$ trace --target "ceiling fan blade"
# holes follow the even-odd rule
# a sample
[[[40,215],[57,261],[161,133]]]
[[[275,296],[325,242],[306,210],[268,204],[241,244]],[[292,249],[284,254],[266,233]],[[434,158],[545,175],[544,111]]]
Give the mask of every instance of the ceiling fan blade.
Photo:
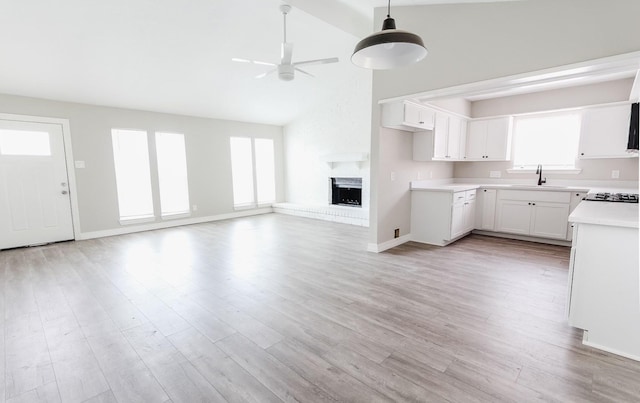
[[[315,77],[315,76],[303,70],[296,67],[295,66],[295,70],[304,74],[311,77]]]
[[[291,64],[293,47],[293,43],[286,43],[286,42],[281,44],[281,64]]]
[[[260,79],[265,77],[277,71],[277,69],[273,69],[259,75],[255,76],[256,79]]]
[[[276,64],[268,62],[259,61],[247,59],[237,58],[232,58],[231,60],[235,62],[244,63],[254,64],[259,65],[273,66],[277,66]]]
[[[336,57],[332,58],[328,58],[322,59],[312,60],[297,62],[292,64],[293,66],[310,65],[317,65],[322,64],[335,63],[339,61],[340,60]]]

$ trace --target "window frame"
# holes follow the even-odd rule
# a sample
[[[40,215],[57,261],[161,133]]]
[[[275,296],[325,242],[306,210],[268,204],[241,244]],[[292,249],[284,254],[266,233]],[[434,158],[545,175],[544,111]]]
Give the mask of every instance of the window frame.
[[[111,134],[114,170],[114,174],[116,182],[116,194],[117,198],[119,223],[122,225],[128,225],[152,222],[156,220],[155,207],[153,195],[153,187],[151,179],[151,167],[150,160],[151,156],[149,150],[149,134],[147,130],[124,128],[111,128]],[[131,132],[144,133],[146,144],[146,156],[149,191],[149,195],[151,199],[151,213],[133,216],[122,216],[120,202],[121,190],[118,185],[118,166],[116,154],[116,133],[120,132]]]
[[[517,124],[519,119],[547,118],[548,117],[575,115],[578,119],[578,125],[577,142],[572,166],[551,165],[547,164],[547,168],[542,164],[545,173],[577,174],[583,171],[577,165],[581,131],[581,127],[583,110],[569,109],[563,110],[526,114],[518,115],[514,116],[513,129],[513,133],[511,167],[506,170],[509,173],[535,173],[537,169],[531,165],[517,166],[516,161],[517,154],[516,150],[517,138]]]
[[[253,193],[253,198],[252,202],[239,204],[235,202],[235,197],[234,195],[233,206],[234,210],[244,210],[272,206],[277,200],[276,165],[276,158],[275,139],[268,137],[263,137],[259,136],[257,137],[237,135],[233,135],[229,137],[229,145],[230,159],[232,166],[233,166],[231,151],[231,142],[233,138],[250,139],[251,165]],[[274,200],[265,202],[259,202],[258,197],[258,178],[256,166],[256,153],[255,140],[258,139],[271,141],[273,146],[273,159],[274,163],[273,167],[274,185]],[[233,187],[233,168],[232,169],[232,193],[234,192]]]
[[[191,215],[191,203],[189,189],[188,162],[186,152],[186,137],[184,133],[173,132],[169,131],[154,131],[156,166],[158,186],[158,202],[160,206],[160,219],[165,220],[190,217]],[[159,135],[178,135],[182,137],[183,143],[184,157],[186,180],[186,185],[187,209],[183,211],[166,213],[163,212],[162,193],[162,184],[160,162],[158,147],[158,139]]]

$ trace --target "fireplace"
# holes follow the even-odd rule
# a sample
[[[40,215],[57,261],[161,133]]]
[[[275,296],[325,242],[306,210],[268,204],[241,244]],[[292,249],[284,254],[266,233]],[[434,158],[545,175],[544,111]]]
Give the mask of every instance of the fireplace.
[[[356,207],[362,207],[362,177],[332,177],[330,180],[330,202],[334,205],[338,205]]]

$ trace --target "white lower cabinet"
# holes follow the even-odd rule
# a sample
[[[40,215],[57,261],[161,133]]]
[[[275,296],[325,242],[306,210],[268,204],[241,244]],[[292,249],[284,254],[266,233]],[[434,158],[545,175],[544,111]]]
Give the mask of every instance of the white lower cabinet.
[[[455,192],[443,191],[417,190],[412,191],[411,226],[412,240],[433,245],[444,246],[473,230],[475,222],[475,207],[476,189]]]
[[[495,227],[496,198],[497,194],[496,189],[480,189],[477,194],[476,205],[476,216],[475,229],[493,231]]]
[[[496,231],[521,235],[565,240],[567,236],[568,219],[570,206],[570,194],[566,192],[498,190],[496,213]]]
[[[561,203],[536,202],[532,204],[532,211],[530,235],[538,237],[560,239],[566,239],[569,211],[569,204]]]
[[[571,192],[569,213],[570,215],[573,211],[583,199],[587,194],[587,192]],[[566,240],[572,241],[573,237],[574,223],[569,223],[567,230],[567,235]]]

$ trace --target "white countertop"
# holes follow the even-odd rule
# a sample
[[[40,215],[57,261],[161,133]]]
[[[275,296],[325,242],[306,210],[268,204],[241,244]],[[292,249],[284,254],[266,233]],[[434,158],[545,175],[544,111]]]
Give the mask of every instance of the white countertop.
[[[465,184],[457,183],[435,184],[424,181],[413,181],[411,184],[411,190],[441,191],[448,192],[454,192],[463,191],[481,188],[490,189],[521,190],[557,191],[568,192],[589,192],[590,188],[571,186],[564,186],[542,185],[542,186],[522,184]]]
[[[633,228],[639,228],[639,204],[635,203],[606,202],[596,201],[582,201],[569,216],[569,222],[622,227]]]

